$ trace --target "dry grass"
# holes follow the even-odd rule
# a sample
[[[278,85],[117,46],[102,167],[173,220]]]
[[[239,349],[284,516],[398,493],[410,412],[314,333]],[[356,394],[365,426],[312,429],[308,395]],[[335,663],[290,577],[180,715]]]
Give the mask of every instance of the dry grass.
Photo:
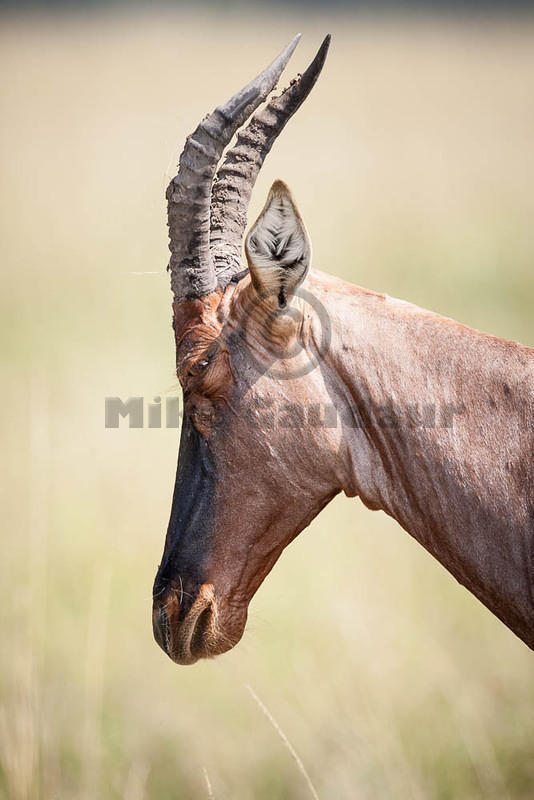
[[[104,396],[158,395],[175,389],[167,276],[133,274],[162,268],[167,261],[163,193],[186,132],[212,107],[264,63],[302,26],[302,20],[218,15],[211,13],[5,19],[0,37],[2,136],[2,317],[3,414],[2,507],[0,794],[10,798],[203,798],[209,795],[242,800],[309,797],[308,787],[244,688],[251,682],[299,754],[321,798],[519,799],[531,797],[534,780],[534,664],[531,653],[459,586],[390,520],[343,498],[335,501],[286,553],[254,600],[246,640],[222,659],[188,669],[174,667],[153,644],[150,626],[150,588],[163,543],[176,460],[176,430],[104,430]],[[398,295],[492,332],[534,344],[534,155],[534,24],[530,21],[374,20],[308,17],[294,68],[301,69],[326,30],[333,33],[332,54],[320,84],[271,154],[255,192],[251,214],[257,214],[272,179],[282,176],[293,189],[314,240],[315,265],[369,287]]]

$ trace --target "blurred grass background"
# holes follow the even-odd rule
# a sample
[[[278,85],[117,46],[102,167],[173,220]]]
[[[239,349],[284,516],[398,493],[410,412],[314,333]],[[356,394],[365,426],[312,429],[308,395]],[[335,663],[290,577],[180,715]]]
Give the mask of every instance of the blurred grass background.
[[[0,796],[8,798],[207,798],[206,772],[215,798],[310,798],[310,793],[290,754],[245,687],[251,684],[297,749],[321,798],[522,799],[534,796],[534,656],[385,515],[364,510],[358,501],[338,498],[288,550],[253,600],[246,637],[233,652],[215,661],[183,669],[172,664],[151,640],[151,584],[161,554],[175,472],[177,431],[104,429],[104,397],[175,394],[169,280],[163,270],[167,260],[164,193],[186,135],[202,116],[269,62],[298,29],[305,34],[286,77],[305,67],[326,31],[334,34],[331,52],[321,81],[268,157],[255,191],[250,216],[257,215],[273,178],[282,177],[292,187],[313,239],[315,265],[364,286],[396,295],[496,334],[534,345],[534,20],[528,16],[492,18],[439,15],[349,15],[347,11],[154,10],[3,14],[0,36],[2,139],[1,239],[2,457],[2,570],[0,594]]]

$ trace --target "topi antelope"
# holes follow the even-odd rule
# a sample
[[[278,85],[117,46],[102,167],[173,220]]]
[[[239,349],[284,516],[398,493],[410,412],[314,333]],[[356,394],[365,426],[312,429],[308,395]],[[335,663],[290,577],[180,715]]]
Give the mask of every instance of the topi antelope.
[[[338,492],[360,497],[367,507],[387,512],[532,649],[534,640],[534,350],[480,332],[407,303],[356,287],[311,268],[311,243],[289,187],[277,180],[245,241],[248,271],[241,268],[241,250],[249,199],[262,163],[285,124],[308,96],[323,66],[329,45],[328,36],[306,72],[254,114],[273,89],[298,42],[297,36],[264,72],[206,118],[187,139],[178,170],[167,191],[177,375],[183,388],[185,408],[173,501],[163,556],[154,584],[153,625],[156,641],[176,663],[187,664],[228,651],[243,635],[250,600],[283,551]],[[216,173],[224,148],[250,116],[248,122]],[[428,420],[428,398],[435,404]]]

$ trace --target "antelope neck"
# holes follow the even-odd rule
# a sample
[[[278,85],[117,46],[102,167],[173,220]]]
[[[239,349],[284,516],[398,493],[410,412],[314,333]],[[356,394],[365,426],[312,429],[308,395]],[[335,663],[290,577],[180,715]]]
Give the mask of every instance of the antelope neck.
[[[330,313],[333,333],[332,348],[322,369],[343,424],[341,458],[345,494],[358,495],[369,508],[385,510],[530,647],[534,646],[534,350],[488,335],[401,301],[316,276],[314,289]]]

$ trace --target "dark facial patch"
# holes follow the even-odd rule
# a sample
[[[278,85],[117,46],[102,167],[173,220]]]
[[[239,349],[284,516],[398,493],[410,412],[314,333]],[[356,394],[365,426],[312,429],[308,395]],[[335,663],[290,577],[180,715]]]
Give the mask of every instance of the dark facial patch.
[[[188,416],[184,415],[180,443],[177,472],[170,517],[162,561],[156,576],[153,592],[155,598],[169,586],[174,586],[180,599],[180,620],[186,616],[205,578],[204,572],[210,550],[214,516],[215,475],[208,442],[195,428]]]

